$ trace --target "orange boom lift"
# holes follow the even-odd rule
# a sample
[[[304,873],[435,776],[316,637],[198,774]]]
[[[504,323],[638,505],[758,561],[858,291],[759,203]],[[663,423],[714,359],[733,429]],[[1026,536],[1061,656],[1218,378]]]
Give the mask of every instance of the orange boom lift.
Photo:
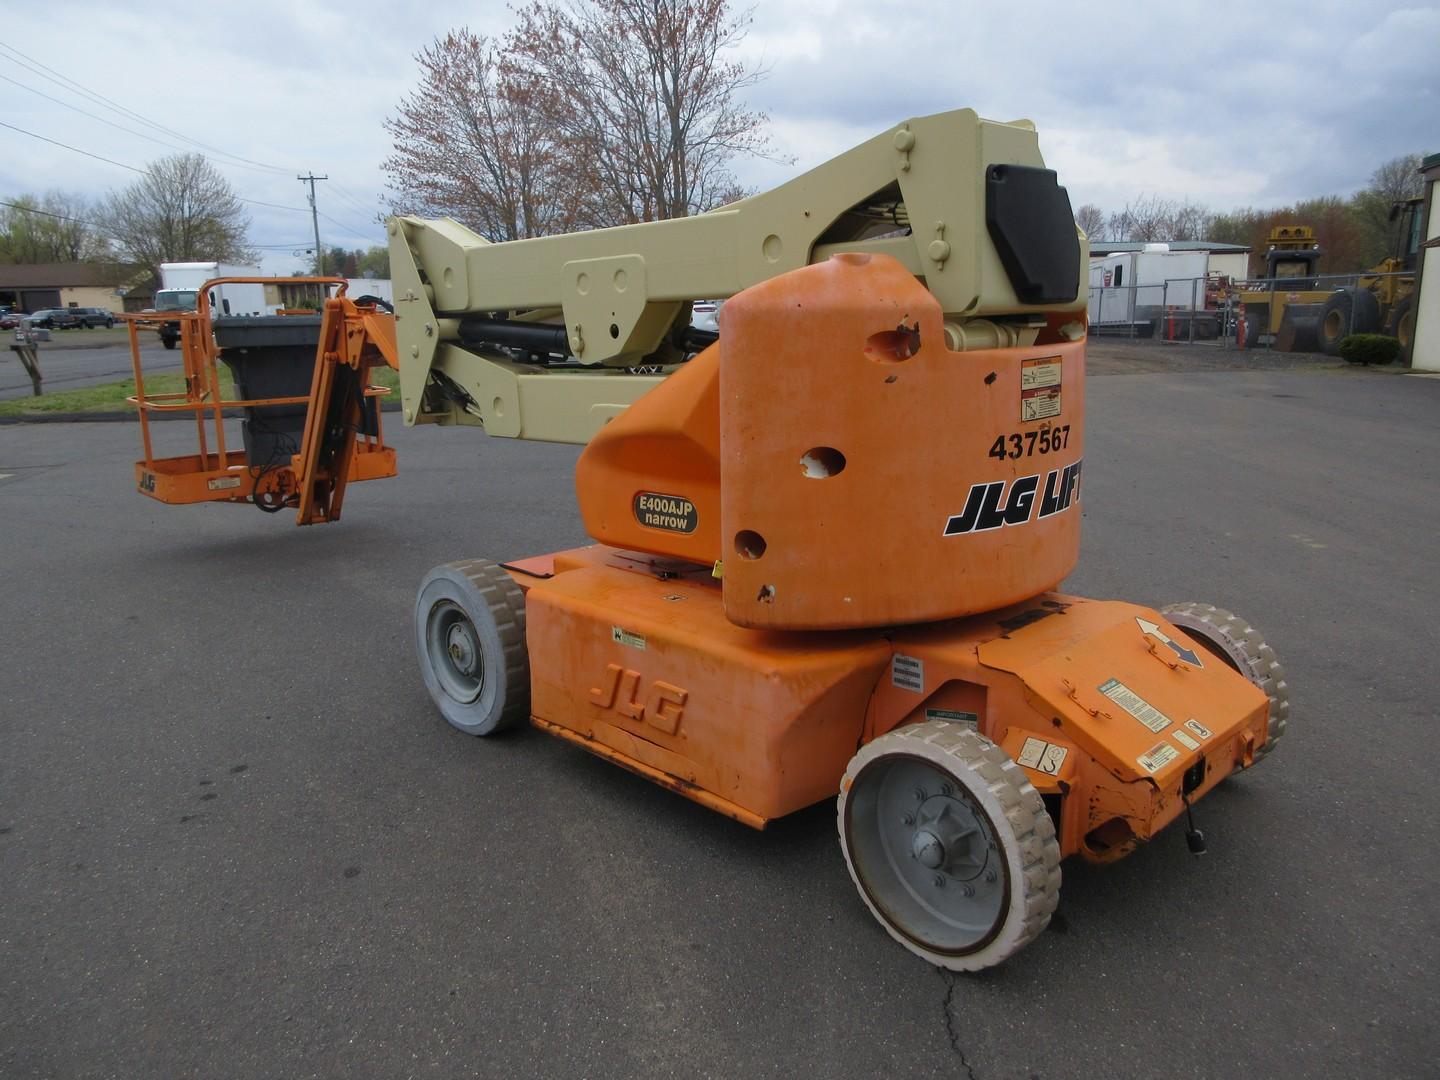
[[[484,737],[525,721],[753,828],[834,796],[841,847],[862,900],[896,941],[930,962],[959,971],[994,966],[1042,933],[1056,906],[1064,858],[1114,861],[1154,836],[1227,777],[1271,753],[1286,726],[1289,693],[1274,654],[1246,622],[1208,605],[1185,603],[1160,610],[1054,592],[1078,560],[1084,468],[1084,238],[1027,122],[997,124],[962,111],[909,120],[776,191],[697,218],[492,246],[450,221],[391,221],[396,316],[333,299],[326,307],[303,446],[278,493],[306,520],[335,520],[345,476],[359,476],[364,453],[315,454],[327,431],[356,427],[355,396],[337,398],[326,379],[382,360],[398,367],[406,423],[481,424],[493,435],[588,443],[576,469],[579,510],[594,545],[500,564],[476,557],[434,568],[421,583],[414,612],[417,655],[430,696],[455,728]],[[718,339],[689,327],[689,300],[724,296]]]

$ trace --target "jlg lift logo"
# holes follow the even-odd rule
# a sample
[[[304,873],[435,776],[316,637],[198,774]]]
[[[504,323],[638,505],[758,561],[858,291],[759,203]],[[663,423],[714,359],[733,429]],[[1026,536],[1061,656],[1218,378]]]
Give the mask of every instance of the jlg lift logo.
[[[665,734],[674,734],[678,731],[689,691],[659,680],[652,683],[642,702],[640,673],[612,663],[606,665],[600,686],[592,688],[589,696],[592,704],[637,722],[647,723]]]
[[[1007,497],[1005,480],[972,485],[963,512],[947,519],[943,535],[950,536],[994,530],[1006,526],[1022,525],[1033,519],[1043,519],[1062,512],[1078,500],[1081,462],[1077,461],[1065,468],[1015,479],[1009,486]],[[1044,491],[1037,504],[1036,496],[1040,488],[1041,474],[1045,477]]]

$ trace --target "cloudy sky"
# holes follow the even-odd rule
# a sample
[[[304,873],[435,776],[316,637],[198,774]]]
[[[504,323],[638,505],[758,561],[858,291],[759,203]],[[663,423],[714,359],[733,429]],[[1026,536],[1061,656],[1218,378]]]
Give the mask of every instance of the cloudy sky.
[[[1040,3],[921,0],[884,5],[853,0],[772,0],[757,7],[743,54],[770,72],[749,99],[771,116],[774,141],[796,164],[741,163],[741,179],[764,188],[908,117],[967,105],[994,119],[1031,118],[1040,128],[1042,152],[1070,189],[1073,203],[1115,209],[1139,194],[1195,200],[1217,208],[1276,204],[1360,188],[1378,163],[1402,153],[1440,151],[1440,5],[1397,2]],[[0,27],[0,124],[0,198],[55,188],[95,197],[135,179],[126,169],[190,145],[109,108],[95,96],[215,149],[212,158],[251,205],[252,240],[266,249],[267,270],[288,271],[311,233],[300,172],[329,173],[319,189],[322,243],[355,247],[383,241],[373,215],[385,205],[381,162],[390,149],[381,123],[416,80],[413,53],[452,27],[499,35],[512,21],[505,3],[248,1],[203,5],[60,1],[8,9]],[[20,128],[121,164],[95,160],[12,129]]]

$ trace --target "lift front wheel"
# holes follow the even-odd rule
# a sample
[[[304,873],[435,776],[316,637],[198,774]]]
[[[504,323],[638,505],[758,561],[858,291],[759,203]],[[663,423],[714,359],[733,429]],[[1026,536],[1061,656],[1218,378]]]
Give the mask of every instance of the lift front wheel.
[[[529,677],[523,592],[500,566],[478,558],[432,568],[421,583],[415,606],[416,648],[423,678],[433,700],[449,723],[468,734],[484,736],[527,720],[529,711]]]
[[[849,871],[870,911],[897,941],[929,962],[952,970],[973,971],[996,965],[1036,937],[1048,923],[1058,901],[1060,852],[1053,824],[1037,791],[1006,752],[961,723],[931,721],[900,728],[869,743],[852,758],[840,787],[838,828]]]

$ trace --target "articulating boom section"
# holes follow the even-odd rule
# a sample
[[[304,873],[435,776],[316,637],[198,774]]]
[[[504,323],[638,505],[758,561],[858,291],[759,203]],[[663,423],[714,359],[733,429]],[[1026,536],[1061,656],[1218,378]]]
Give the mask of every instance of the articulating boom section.
[[[925,285],[941,307],[946,345],[953,350],[1032,345],[1047,319],[1080,337],[1086,253],[1066,193],[1043,163],[1032,123],[985,121],[968,109],[908,120],[778,188],[698,216],[492,245],[451,219],[396,218],[389,225],[405,423],[473,423],[499,436],[582,443],[660,381],[660,375],[636,372],[642,365],[658,372],[683,362],[709,342],[689,327],[691,300],[725,298],[781,274],[844,252],[891,256]]]

